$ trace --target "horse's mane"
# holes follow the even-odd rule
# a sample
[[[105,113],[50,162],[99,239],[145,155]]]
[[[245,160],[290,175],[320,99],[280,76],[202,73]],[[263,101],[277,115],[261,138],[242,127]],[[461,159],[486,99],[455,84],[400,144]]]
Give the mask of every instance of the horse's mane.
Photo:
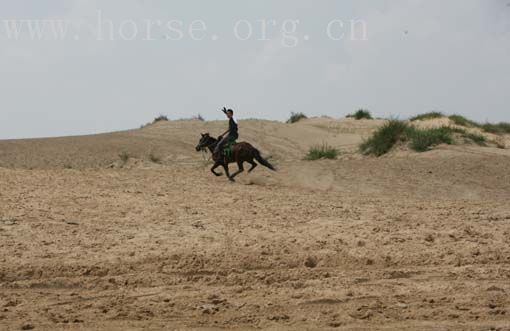
[[[208,133],[207,133],[203,135],[208,137],[208,141],[216,142],[219,141],[219,140],[213,137]]]

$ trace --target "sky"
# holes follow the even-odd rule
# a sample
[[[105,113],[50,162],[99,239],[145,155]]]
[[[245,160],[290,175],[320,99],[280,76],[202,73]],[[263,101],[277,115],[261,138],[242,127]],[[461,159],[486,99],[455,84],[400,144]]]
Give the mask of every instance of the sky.
[[[147,0],[0,0],[0,139],[8,139],[89,134],[136,128],[163,113],[173,120],[200,115],[209,120],[223,119],[222,106],[234,109],[239,119],[252,118],[286,120],[291,112],[302,112],[310,116],[342,117],[360,108],[369,109],[375,116],[405,118],[428,111],[461,114],[478,121],[510,121],[510,0],[350,0],[279,0],[238,1],[234,0],[199,1]],[[38,24],[41,34],[29,30]],[[63,21],[66,29],[57,29]]]

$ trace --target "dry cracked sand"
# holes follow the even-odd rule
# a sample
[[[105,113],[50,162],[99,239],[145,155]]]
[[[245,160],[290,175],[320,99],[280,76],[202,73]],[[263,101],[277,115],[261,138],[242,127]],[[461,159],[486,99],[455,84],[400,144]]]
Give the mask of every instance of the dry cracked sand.
[[[241,121],[241,139],[252,143],[280,169],[276,174],[260,166],[253,174],[241,174],[236,184],[210,175],[207,157],[193,150],[202,132],[219,133],[225,122],[180,121],[161,123],[138,130],[92,136],[10,141],[0,141],[0,330],[353,330],[510,330],[510,150],[469,145],[443,146],[426,153],[395,152],[381,158],[363,157],[355,152],[358,143],[383,122],[379,121],[312,119],[292,125],[256,120]],[[343,153],[337,161],[302,161],[309,146],[325,141],[340,148]],[[118,158],[122,151],[132,156],[124,165]],[[149,154],[161,157],[161,165],[149,161]]]

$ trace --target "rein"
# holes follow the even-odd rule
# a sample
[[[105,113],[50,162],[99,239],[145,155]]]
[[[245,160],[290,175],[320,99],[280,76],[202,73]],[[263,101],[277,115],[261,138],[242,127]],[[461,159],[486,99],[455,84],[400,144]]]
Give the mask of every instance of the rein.
[[[203,146],[202,148],[202,152],[203,152],[202,156],[205,161],[207,161],[211,160],[211,157],[207,157],[207,149],[210,149],[211,146],[218,143],[218,142],[219,141],[215,140],[213,141],[212,141],[208,144]],[[211,140],[213,140],[212,138]],[[212,154],[212,151],[211,152]]]
[[[204,146],[203,147],[205,152],[205,148],[210,148],[210,146],[211,146],[218,143],[218,141],[216,140],[214,141],[213,141],[210,143]]]
[[[202,149],[202,156],[204,161],[209,161],[210,159],[211,158],[207,156],[207,151],[204,149]]]

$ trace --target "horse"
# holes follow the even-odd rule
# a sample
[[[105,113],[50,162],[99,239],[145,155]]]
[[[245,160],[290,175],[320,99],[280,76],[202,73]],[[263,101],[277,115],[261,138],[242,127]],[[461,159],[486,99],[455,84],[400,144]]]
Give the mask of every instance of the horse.
[[[231,154],[223,157],[223,151],[215,154],[214,150],[220,139],[216,139],[212,137],[207,133],[204,134],[201,134],[201,138],[196,148],[197,152],[203,151],[207,149],[211,152],[213,158],[214,164],[210,171],[216,176],[223,176],[215,171],[215,169],[222,165],[227,176],[230,181],[235,182],[235,177],[244,171],[243,163],[247,162],[251,164],[251,168],[247,171],[250,173],[259,165],[254,160],[258,161],[262,165],[276,172],[276,168],[263,158],[258,150],[250,144],[245,142],[236,143],[232,147],[232,152]],[[228,165],[231,163],[237,163],[239,169],[230,176]]]

